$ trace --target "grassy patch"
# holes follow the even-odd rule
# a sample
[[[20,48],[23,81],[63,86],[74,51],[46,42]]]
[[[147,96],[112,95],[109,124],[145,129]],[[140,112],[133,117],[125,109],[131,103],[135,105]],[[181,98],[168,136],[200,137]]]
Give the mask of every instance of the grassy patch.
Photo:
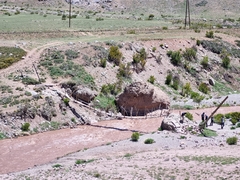
[[[0,69],[6,68],[13,64],[14,63],[22,59],[22,57],[26,55],[26,53],[23,49],[19,48],[11,47],[0,47],[0,54],[1,52],[0,61]]]
[[[217,92],[221,95],[228,95],[230,91],[231,93],[233,90],[225,85],[226,84],[220,83],[222,82],[215,81],[215,85],[213,87],[213,91]]]
[[[239,162],[240,158],[230,157],[214,156],[178,156],[179,159],[185,161],[185,162],[196,161],[202,163],[202,162],[207,163],[212,163],[220,165],[222,165],[235,164],[238,160]]]
[[[134,155],[132,154],[128,153],[124,155],[124,157],[129,158]]]
[[[104,110],[108,112],[109,111],[114,111],[114,112],[116,111],[115,98],[112,96],[110,96],[101,94],[97,96],[94,100],[94,106],[97,108]]]
[[[204,130],[203,128],[203,133],[204,135],[200,134],[199,136],[204,136],[205,135],[205,137],[216,137],[217,135],[216,131],[206,128]]]
[[[3,139],[7,138],[7,136],[3,133],[0,132],[0,140]]]
[[[46,56],[44,58],[40,63],[40,65],[47,69],[48,72],[53,79],[55,79],[59,77],[67,78],[71,78],[71,79],[76,85],[83,84],[88,86],[92,88],[96,87],[95,86],[94,78],[89,74],[85,71],[84,67],[73,62],[72,59],[78,58],[78,52],[76,52],[72,50],[66,50],[64,54],[62,51],[54,51],[49,54]],[[72,60],[64,60],[66,59],[70,59]]]
[[[84,164],[89,163],[94,161],[94,159],[87,160],[79,159],[75,161],[75,164]]]

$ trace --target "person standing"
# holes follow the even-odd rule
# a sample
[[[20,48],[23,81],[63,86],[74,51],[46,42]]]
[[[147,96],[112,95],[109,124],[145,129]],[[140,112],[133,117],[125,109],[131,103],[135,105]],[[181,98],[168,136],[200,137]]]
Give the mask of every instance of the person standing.
[[[223,129],[224,125],[224,117],[222,117],[221,120],[221,129]]]
[[[205,115],[206,127],[208,127],[208,123],[207,125],[208,121],[207,122],[208,118],[208,117],[209,116]]]
[[[213,126],[214,120],[213,115],[211,118],[210,126]]]
[[[205,120],[205,112],[203,112],[201,116],[202,122]]]

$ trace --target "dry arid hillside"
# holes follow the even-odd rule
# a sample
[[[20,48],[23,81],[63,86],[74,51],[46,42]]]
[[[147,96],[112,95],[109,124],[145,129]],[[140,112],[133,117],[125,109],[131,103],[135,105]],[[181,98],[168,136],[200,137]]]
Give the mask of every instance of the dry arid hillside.
[[[61,0],[0,0],[0,150],[0,179],[144,179],[239,179],[239,147],[238,143],[240,136],[240,32],[239,27],[240,19],[239,12],[240,2],[236,0],[225,1],[195,0],[190,2],[191,24],[186,27],[184,23],[185,9],[185,0],[151,0],[147,1],[143,0],[72,0],[71,14],[69,14],[69,1]],[[207,127],[201,117],[203,111],[208,116],[214,116],[213,125]],[[219,126],[224,119],[225,126]],[[222,101],[221,107],[215,111]],[[180,116],[184,111],[186,116]]]

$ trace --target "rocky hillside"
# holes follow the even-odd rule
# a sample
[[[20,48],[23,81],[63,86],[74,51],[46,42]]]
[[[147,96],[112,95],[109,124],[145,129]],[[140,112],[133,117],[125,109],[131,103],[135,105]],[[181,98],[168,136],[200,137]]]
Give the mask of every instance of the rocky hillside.
[[[97,11],[105,11],[114,13],[118,12],[137,15],[142,14],[153,14],[158,16],[169,17],[183,16],[185,13],[185,0],[165,0],[161,1],[157,0],[147,0],[149,1],[141,0],[72,0],[73,5],[75,9],[81,10],[83,8],[88,10]],[[222,18],[239,18],[237,14],[238,14],[240,3],[238,0],[231,0],[227,1],[223,0],[194,0],[190,2],[190,10],[193,18],[205,18],[209,19]],[[6,5],[10,5],[12,4],[25,7],[41,7],[63,9],[67,9],[69,0],[6,0],[8,1],[2,0],[1,3]]]
[[[195,102],[198,107],[202,107],[201,101],[218,97],[231,93],[239,93],[240,83],[240,72],[239,63],[240,53],[238,41],[230,43],[230,36],[220,33],[215,33],[214,38],[190,39],[170,39],[127,42],[118,42],[112,41],[89,43],[72,43],[57,45],[45,49],[35,61],[35,70],[31,62],[27,63],[27,57],[22,65],[13,64],[8,71],[2,70],[1,84],[1,119],[0,124],[2,135],[11,137],[61,128],[113,118],[120,118],[124,115],[146,115],[155,110],[169,107],[169,103],[173,104],[178,101],[185,102],[189,100]],[[213,100],[209,106],[215,105],[219,101]],[[231,101],[230,105],[238,105],[236,101]],[[195,108],[192,106],[183,106],[180,108]],[[150,83],[156,88],[149,88]],[[164,98],[166,92],[168,97]],[[131,88],[125,89],[128,85]],[[140,85],[145,83],[149,85]]]

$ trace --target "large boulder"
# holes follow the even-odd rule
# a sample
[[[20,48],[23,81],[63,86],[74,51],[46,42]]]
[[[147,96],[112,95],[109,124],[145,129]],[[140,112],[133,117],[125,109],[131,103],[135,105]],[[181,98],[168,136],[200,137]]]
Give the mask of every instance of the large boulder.
[[[123,93],[121,93],[118,97],[117,95],[116,102],[118,107],[123,115],[132,116],[142,116],[147,114],[148,113],[158,109],[165,109],[169,108],[170,102],[170,101],[167,95],[161,90],[160,89],[149,84],[139,82],[135,82],[125,88]]]
[[[72,97],[75,99],[79,101],[82,101],[86,103],[89,103],[95,98],[96,94],[95,92],[88,88],[82,87],[78,87],[77,89],[76,87],[72,94]]]
[[[182,133],[186,134],[187,132],[191,131],[190,133],[198,132],[199,127],[197,122],[189,120],[187,117],[184,117],[184,120],[181,122],[182,119],[179,114],[177,114],[171,113],[173,114],[169,114],[167,117],[166,116],[162,122],[161,127],[162,130],[174,131],[172,132]]]

